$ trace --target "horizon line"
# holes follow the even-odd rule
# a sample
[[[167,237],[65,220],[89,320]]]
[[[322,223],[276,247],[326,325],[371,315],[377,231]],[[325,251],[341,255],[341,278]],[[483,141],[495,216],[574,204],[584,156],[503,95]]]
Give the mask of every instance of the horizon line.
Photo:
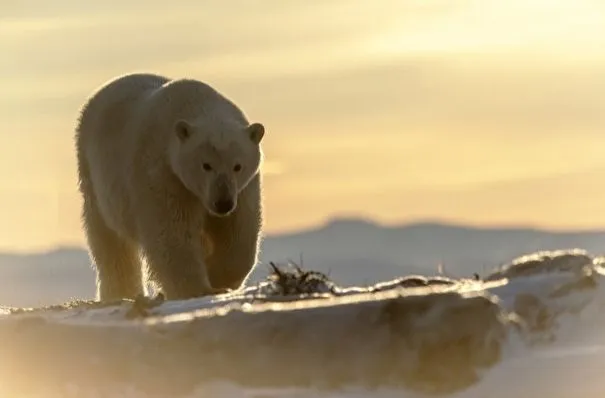
[[[594,234],[605,233],[605,226],[592,228],[572,228],[566,227],[556,228],[529,224],[480,224],[450,219],[426,218],[400,222],[389,223],[363,216],[345,216],[332,217],[314,225],[285,231],[268,233],[263,236],[263,240],[300,235],[320,231],[340,223],[347,223],[379,228],[387,230],[402,229],[424,226],[447,228],[469,229],[479,231],[520,231],[553,234],[578,234],[587,233]],[[41,255],[62,251],[87,250],[86,244],[61,244],[43,248],[28,250],[12,249],[0,247],[0,254],[18,256]]]

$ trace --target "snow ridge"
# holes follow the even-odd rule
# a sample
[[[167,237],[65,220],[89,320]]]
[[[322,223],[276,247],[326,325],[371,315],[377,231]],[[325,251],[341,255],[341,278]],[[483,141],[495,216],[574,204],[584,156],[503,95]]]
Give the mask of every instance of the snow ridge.
[[[181,301],[164,301],[161,296],[106,304],[80,302],[40,309],[4,308],[0,321],[1,354],[0,373],[1,396],[130,396],[134,397],[307,396],[329,397],[378,396],[485,396],[506,396],[514,386],[493,387],[488,382],[510,363],[518,364],[553,347],[563,348],[577,341],[586,342],[590,331],[603,322],[605,298],[603,259],[577,249],[536,253],[516,259],[482,280],[410,276],[368,287],[341,287],[321,273],[272,264],[273,272],[266,281],[231,294]],[[534,396],[538,391],[527,386],[515,397]],[[549,355],[570,355],[550,350]],[[585,396],[591,392],[585,384]]]

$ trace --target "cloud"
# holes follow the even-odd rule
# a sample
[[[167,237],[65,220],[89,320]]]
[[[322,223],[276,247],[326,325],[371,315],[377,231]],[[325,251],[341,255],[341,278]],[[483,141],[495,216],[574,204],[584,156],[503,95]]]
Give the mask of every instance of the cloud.
[[[381,52],[393,54],[431,54],[480,53],[487,54],[510,53],[542,54],[555,53],[561,55],[571,52],[577,55],[590,53],[602,57],[597,50],[605,44],[603,33],[603,13],[605,9],[602,3],[597,0],[560,1],[546,0],[510,0],[505,2],[494,0],[485,0],[480,2],[462,1],[450,2],[457,5],[446,13],[433,13],[432,17],[421,21],[387,27],[383,33],[373,39]]]
[[[44,63],[45,76],[78,73],[84,70],[88,73],[116,68],[125,69],[175,62],[188,62],[216,57],[244,56],[255,53],[262,54],[278,51],[291,51],[296,48],[318,46],[350,40],[374,30],[373,24],[364,15],[349,12],[345,18],[342,13],[352,10],[348,2],[330,0],[319,3],[288,1],[282,3],[235,1],[226,6],[221,2],[210,1],[201,6],[197,2],[187,1],[166,8],[165,2],[144,2],[145,14],[130,3],[114,8],[92,3],[74,7],[73,2],[59,2],[57,9],[67,12],[63,14],[13,17],[6,16],[2,30],[12,40],[0,40],[0,45],[10,50],[13,56],[5,60],[4,67],[23,76],[39,70],[40,64],[23,61],[38,59]],[[320,14],[331,18],[317,18]]]

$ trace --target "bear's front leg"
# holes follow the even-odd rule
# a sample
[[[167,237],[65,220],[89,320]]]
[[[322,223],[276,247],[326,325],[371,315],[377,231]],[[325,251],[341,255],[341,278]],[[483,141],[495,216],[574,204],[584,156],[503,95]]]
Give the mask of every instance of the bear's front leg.
[[[256,264],[260,239],[260,230],[262,222],[260,211],[256,202],[248,208],[245,203],[239,208],[232,215],[224,218],[212,218],[207,221],[205,232],[209,241],[209,252],[205,258],[211,285],[216,288],[237,289],[241,287]]]
[[[204,261],[202,247],[199,237],[199,232],[195,233],[194,228],[186,217],[163,223],[156,221],[141,226],[142,247],[146,258],[150,277],[159,284],[162,291],[166,298],[172,300],[185,299],[226,292],[226,289],[217,289],[212,287]]]

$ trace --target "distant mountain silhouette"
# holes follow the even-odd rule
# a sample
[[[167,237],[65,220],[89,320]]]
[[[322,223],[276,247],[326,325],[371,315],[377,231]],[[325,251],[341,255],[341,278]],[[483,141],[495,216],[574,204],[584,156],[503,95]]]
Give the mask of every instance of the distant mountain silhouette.
[[[556,232],[527,228],[482,228],[433,222],[417,223],[398,226],[383,226],[367,220],[339,218],[315,228],[281,235],[270,235],[265,238],[261,249],[260,264],[252,274],[251,281],[262,279],[268,274],[268,261],[280,263],[290,260],[298,263],[301,255],[304,267],[329,272],[333,279],[342,285],[367,284],[408,274],[435,274],[440,263],[444,264],[446,273],[456,276],[469,276],[476,272],[480,274],[512,259],[517,256],[541,250],[583,248],[594,254],[605,253],[605,230]],[[38,305],[65,301],[71,297],[90,298],[94,296],[94,276],[86,251],[80,248],[61,248],[50,252],[24,255],[0,254],[0,305]]]

